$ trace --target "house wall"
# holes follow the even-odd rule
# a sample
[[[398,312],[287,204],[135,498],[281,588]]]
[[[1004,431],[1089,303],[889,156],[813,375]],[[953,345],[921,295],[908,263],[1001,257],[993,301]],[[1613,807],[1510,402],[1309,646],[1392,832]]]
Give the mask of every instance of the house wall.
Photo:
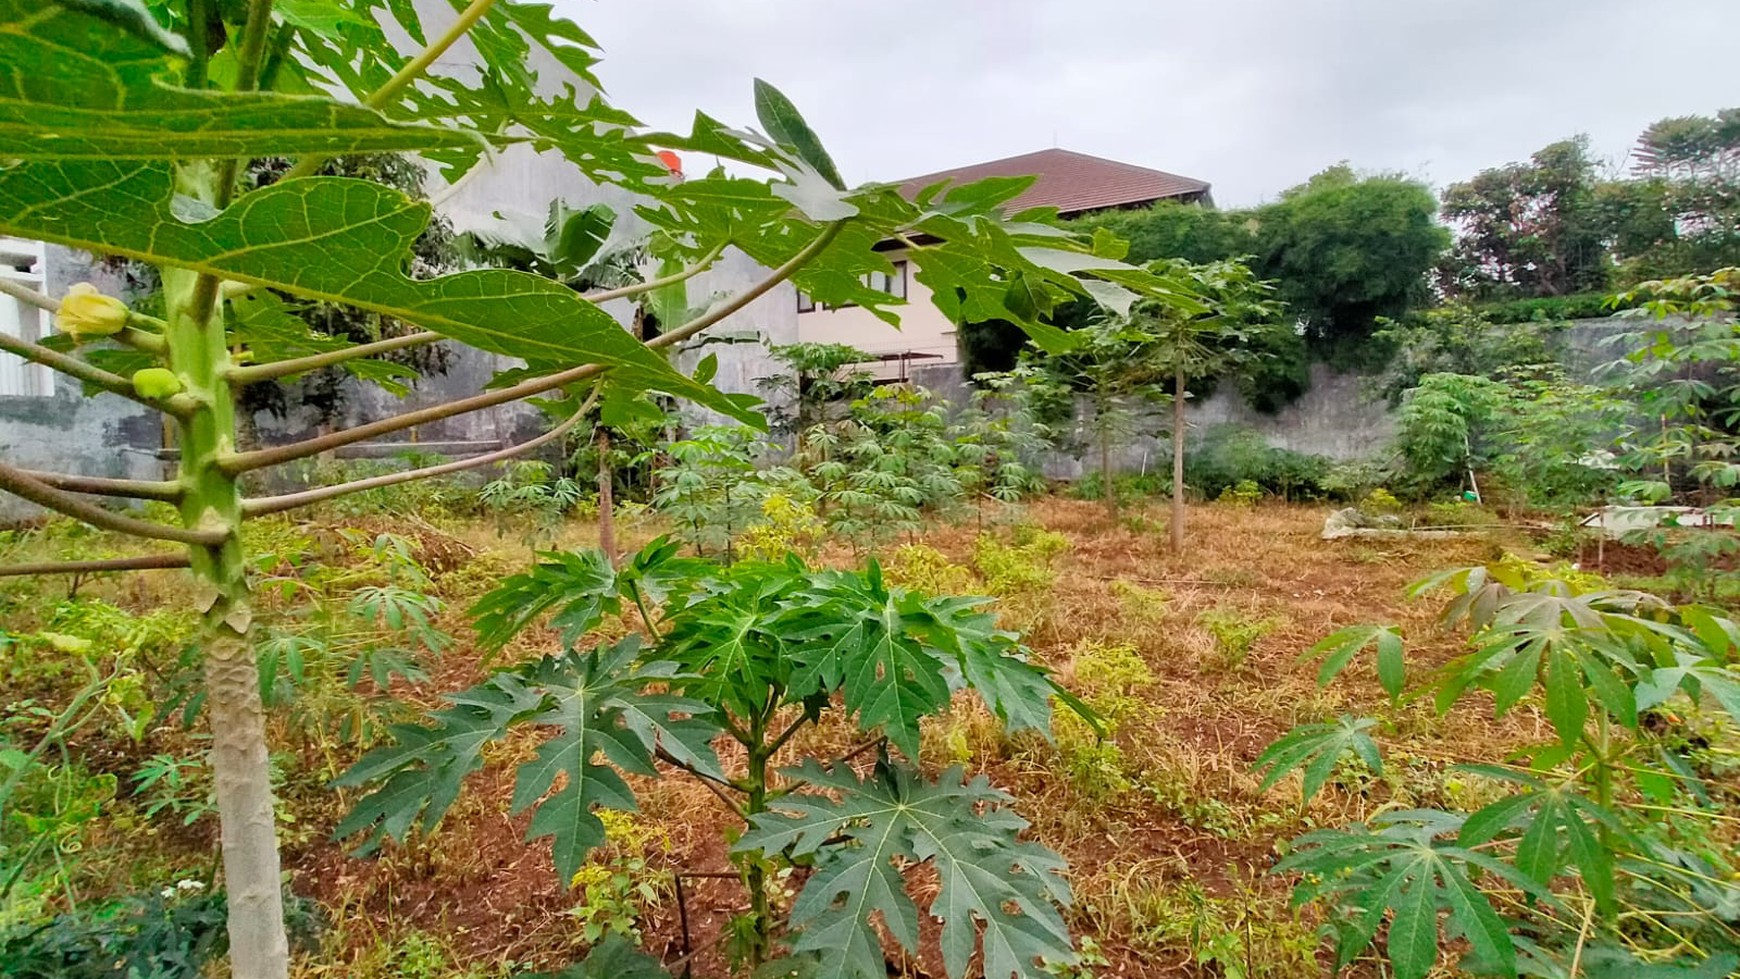
[[[916,266],[909,261],[906,270],[906,304],[893,309],[900,319],[898,327],[886,323],[861,306],[796,312],[796,294],[790,294],[796,319],[798,339],[802,342],[839,343],[850,345],[879,356],[906,353],[929,356],[915,357],[906,367],[958,364],[957,327],[933,304],[931,291],[916,278]],[[871,372],[881,379],[901,378],[902,362],[890,361],[870,366]],[[891,261],[907,260],[904,251],[886,253]]]

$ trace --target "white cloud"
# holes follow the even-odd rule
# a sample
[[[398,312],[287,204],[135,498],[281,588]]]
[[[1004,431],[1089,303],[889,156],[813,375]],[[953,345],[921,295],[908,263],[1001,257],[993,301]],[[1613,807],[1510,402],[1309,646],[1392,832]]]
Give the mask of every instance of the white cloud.
[[[605,46],[602,78],[615,101],[658,128],[684,128],[696,107],[733,122],[753,122],[750,79],[763,76],[786,92],[806,114],[851,182],[897,178],[1056,145],[1210,180],[1222,205],[1255,203],[1344,158],[1363,170],[1404,170],[1440,185],[1521,157],[1558,138],[1587,131],[1598,154],[1617,159],[1652,120],[1740,104],[1740,79],[1731,70],[1731,0],[1226,0],[1218,3],[1127,0],[892,0],[869,5],[826,0],[597,0],[554,0]]]

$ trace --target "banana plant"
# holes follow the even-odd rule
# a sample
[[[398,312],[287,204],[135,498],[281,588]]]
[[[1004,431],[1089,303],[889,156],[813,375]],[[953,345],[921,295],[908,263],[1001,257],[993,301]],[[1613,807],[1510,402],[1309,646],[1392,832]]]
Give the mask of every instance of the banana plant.
[[[661,538],[617,571],[602,552],[545,554],[534,571],[509,578],[472,609],[481,640],[496,648],[547,616],[564,637],[562,650],[497,672],[421,722],[394,727],[393,742],[366,755],[340,782],[371,787],[339,832],[363,834],[365,852],[414,826],[435,826],[491,743],[524,726],[553,732],[517,772],[512,808],[532,811],[528,837],[551,837],[557,873],[568,880],[605,836],[595,808],[634,810],[635,798],[622,774],[683,773],[707,786],[737,826],[728,836],[750,903],[737,933],[749,964],[760,967],[785,947],[793,960],[782,965],[827,979],[880,979],[887,974],[885,948],[873,915],[908,953],[919,951],[919,909],[907,891],[904,873],[925,863],[935,868],[940,886],[927,912],[941,921],[940,952],[950,977],[963,977],[977,952],[987,977],[1038,977],[1074,956],[1059,907],[1069,900],[1060,857],[1018,836],[1027,825],[982,776],[968,780],[957,767],[931,780],[917,770],[920,721],[947,708],[959,688],[973,692],[1010,730],[1033,729],[1048,737],[1053,697],[1093,720],[974,599],[930,597],[888,585],[875,564],[856,572],[812,570],[800,562],[723,564],[676,557],[678,546]],[[836,760],[806,757],[778,766],[789,744],[839,714],[869,740]],[[811,867],[782,933],[769,893],[770,868]],[[638,616],[643,632],[611,645],[585,645],[588,632],[625,611]],[[718,737],[737,742],[741,761],[727,766],[711,746]],[[851,762],[874,749],[862,773]]]
[[[442,11],[394,0],[304,1],[0,0],[0,64],[31,67],[0,77],[0,233],[148,264],[162,273],[164,315],[152,318],[86,285],[58,299],[0,279],[4,293],[56,315],[60,336],[40,344],[0,334],[0,350],[66,374],[91,392],[129,399],[167,418],[181,451],[171,479],[136,480],[36,471],[0,462],[0,489],[97,527],[180,548],[118,559],[5,569],[13,573],[81,573],[186,568],[205,624],[200,647],[228,897],[231,971],[239,979],[283,979],[289,962],[241,523],[339,496],[497,463],[563,437],[568,425],[478,458],[283,494],[248,498],[241,487],[248,476],[361,441],[532,397],[579,402],[605,386],[670,394],[758,426],[766,424],[751,398],[714,389],[706,363],[694,377],[676,371],[664,353],[789,281],[824,303],[857,305],[897,323],[899,300],[866,286],[871,273],[893,271],[878,243],[906,239],[937,302],[955,319],[1018,321],[1046,350],[1064,350],[1070,338],[1035,315],[1032,295],[1127,305],[1141,297],[1183,302],[1187,287],[1116,260],[1116,244],[1071,236],[1044,211],[1004,212],[1030,180],[1001,178],[962,186],[934,185],[909,200],[888,184],[849,188],[792,102],[766,82],[755,85],[758,130],[732,128],[699,113],[688,133],[648,133],[598,93],[595,42],[545,4],[473,0]],[[378,183],[320,175],[322,163],[339,154],[416,153],[435,167],[450,196],[501,151],[517,145],[560,156],[587,180],[637,195],[636,215],[668,244],[668,275],[582,295],[566,282],[522,271],[481,268],[421,280],[408,274],[410,247],[431,220],[431,206]],[[237,426],[237,393],[321,368],[361,364],[386,353],[449,340],[526,364],[490,390],[286,445],[244,445]],[[605,301],[651,294],[699,275],[730,247],[766,266],[767,275],[640,342],[600,307]],[[350,306],[420,327],[402,336],[312,352],[270,312],[279,296]],[[715,157],[736,167],[680,181],[657,158],[662,149]],[[249,190],[240,178],[249,162],[268,156],[296,160],[275,183]],[[97,505],[96,499],[168,502],[179,518],[163,523]],[[475,54],[469,70],[442,69],[461,40]]]
[[[1473,812],[1426,810],[1383,812],[1362,826],[1317,830],[1292,841],[1275,870],[1303,874],[1294,899],[1331,904],[1338,966],[1348,965],[1384,932],[1389,966],[1398,979],[1423,979],[1458,937],[1467,943],[1459,967],[1481,975],[1600,979],[1646,976],[1717,979],[1740,966],[1740,890],[1730,790],[1719,787],[1720,768],[1696,757],[1684,718],[1697,715],[1731,739],[1740,724],[1740,624],[1707,606],[1675,606],[1642,592],[1610,589],[1584,575],[1557,577],[1516,561],[1444,571],[1412,586],[1415,595],[1449,591],[1444,623],[1470,629],[1470,651],[1438,667],[1423,684],[1408,688],[1401,631],[1393,626],[1354,626],[1337,632],[1306,652],[1302,661],[1322,660],[1318,682],[1326,686],[1367,648],[1375,650],[1375,677],[1397,703],[1428,697],[1441,714],[1478,690],[1491,695],[1495,715],[1530,707],[1539,711],[1553,735],[1504,764],[1464,764],[1459,768],[1497,797]],[[1299,771],[1306,803],[1335,779],[1339,764],[1351,758],[1378,772],[1377,719],[1344,716],[1336,723],[1302,724],[1274,744],[1258,759],[1267,787]]]

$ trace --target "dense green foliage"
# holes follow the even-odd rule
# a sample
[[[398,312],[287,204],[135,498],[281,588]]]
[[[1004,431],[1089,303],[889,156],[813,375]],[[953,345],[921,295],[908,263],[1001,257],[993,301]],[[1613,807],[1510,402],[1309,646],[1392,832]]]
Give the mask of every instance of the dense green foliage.
[[[1539,150],[1527,161],[1490,169],[1446,189],[1442,215],[1459,231],[1456,248],[1439,281],[1453,295],[1479,300],[1578,296],[1652,279],[1708,272],[1740,261],[1740,110],[1726,108],[1713,115],[1661,119],[1642,132],[1632,155],[1632,174],[1622,177],[1604,177],[1583,136],[1556,142]],[[1551,315],[1588,311],[1583,304]]]
[[[1447,234],[1434,220],[1437,203],[1430,190],[1419,182],[1388,175],[1361,176],[1341,163],[1282,193],[1277,201],[1242,211],[1220,212],[1197,206],[1163,202],[1146,211],[1099,214],[1076,222],[1085,229],[1106,228],[1131,242],[1130,260],[1177,259],[1199,263],[1247,256],[1257,277],[1275,282],[1278,297],[1310,336],[1326,342],[1369,335],[1378,317],[1393,317],[1428,301],[1427,274],[1449,243]]]
[[[942,921],[942,953],[951,978],[962,976],[978,948],[991,975],[1041,976],[1040,960],[1067,963],[1074,953],[1055,905],[1068,901],[1057,856],[1016,836],[1026,823],[1003,807],[1009,797],[953,769],[932,782],[916,771],[920,719],[945,710],[957,685],[971,689],[1009,730],[1050,730],[1050,697],[1062,692],[974,599],[934,598],[887,585],[874,562],[863,572],[811,571],[793,556],[782,564],[743,562],[726,566],[676,557],[677,545],[659,540],[617,572],[603,554],[549,555],[531,573],[510,578],[474,608],[485,642],[497,647],[551,611],[564,636],[564,651],[497,672],[481,684],[457,694],[425,724],[394,726],[391,743],[362,758],[340,784],[375,785],[339,830],[368,833],[371,842],[439,822],[489,745],[522,725],[554,729],[516,775],[514,810],[534,809],[529,837],[553,836],[557,872],[566,880],[605,838],[596,807],[633,811],[635,797],[618,772],[656,775],[655,758],[708,782],[747,831],[732,843],[752,902],[740,952],[755,966],[776,955],[779,937],[767,893],[769,868],[801,859],[815,867],[793,906],[786,944],[820,976],[874,979],[884,974],[882,939],[871,917],[876,912],[903,948],[918,949],[917,909],[906,895],[901,872],[914,863],[934,866],[942,890],[928,912]],[[882,750],[869,778],[854,773],[845,759],[771,771],[772,756],[799,732],[836,712],[897,750],[905,762]],[[624,609],[635,609],[648,636],[585,647],[587,634]],[[741,744],[746,761],[726,766],[711,746],[721,736]]]
[[[1390,967],[1399,979],[1423,979],[1446,954],[1439,933],[1464,940],[1459,966],[1479,974],[1613,977],[1648,975],[1722,976],[1740,964],[1731,792],[1717,786],[1713,758],[1684,746],[1690,716],[1731,724],[1740,720],[1740,680],[1732,670],[1740,625],[1707,607],[1670,605],[1654,597],[1501,564],[1447,572],[1415,585],[1415,594],[1450,589],[1446,623],[1469,629],[1471,651],[1449,662],[1417,688],[1408,686],[1400,632],[1392,627],[1354,627],[1330,636],[1306,655],[1324,659],[1319,682],[1327,684],[1367,646],[1375,646],[1377,678],[1393,700],[1430,698],[1441,714],[1479,690],[1490,692],[1499,716],[1528,699],[1542,706],[1551,737],[1504,764],[1466,764],[1465,773],[1490,789],[1489,801],[1470,811],[1418,810],[1386,813],[1359,826],[1317,830],[1296,839],[1276,870],[1303,874],[1295,899],[1329,904],[1339,966],[1349,963],[1375,941],[1388,916],[1385,944]],[[1315,795],[1349,753],[1373,771],[1382,764],[1371,731],[1384,729],[1377,719],[1343,717],[1339,722],[1306,724],[1274,744],[1261,759],[1270,784],[1291,771],[1302,770],[1305,799]]]

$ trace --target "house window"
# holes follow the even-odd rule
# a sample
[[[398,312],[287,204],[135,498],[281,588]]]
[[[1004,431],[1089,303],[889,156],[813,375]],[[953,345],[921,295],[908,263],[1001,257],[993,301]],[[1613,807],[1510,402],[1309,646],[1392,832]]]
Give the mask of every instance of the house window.
[[[0,396],[46,397],[53,393],[53,376],[48,368],[7,353],[0,353]],[[39,291],[43,289],[41,244],[17,239],[0,237],[0,276]],[[49,333],[48,316],[36,307],[8,295],[0,294],[0,332],[27,342],[37,342]]]
[[[900,299],[907,299],[907,261],[899,260],[892,263],[893,273],[877,272],[868,273],[861,277],[861,281],[866,287]],[[813,297],[799,290],[797,294],[797,312],[802,313],[812,312],[819,308],[824,309],[844,308],[856,304],[818,304]]]
[[[892,262],[894,269],[892,273],[875,272],[868,275],[865,280],[868,287],[901,299],[907,298],[906,280],[908,263],[904,260]]]

